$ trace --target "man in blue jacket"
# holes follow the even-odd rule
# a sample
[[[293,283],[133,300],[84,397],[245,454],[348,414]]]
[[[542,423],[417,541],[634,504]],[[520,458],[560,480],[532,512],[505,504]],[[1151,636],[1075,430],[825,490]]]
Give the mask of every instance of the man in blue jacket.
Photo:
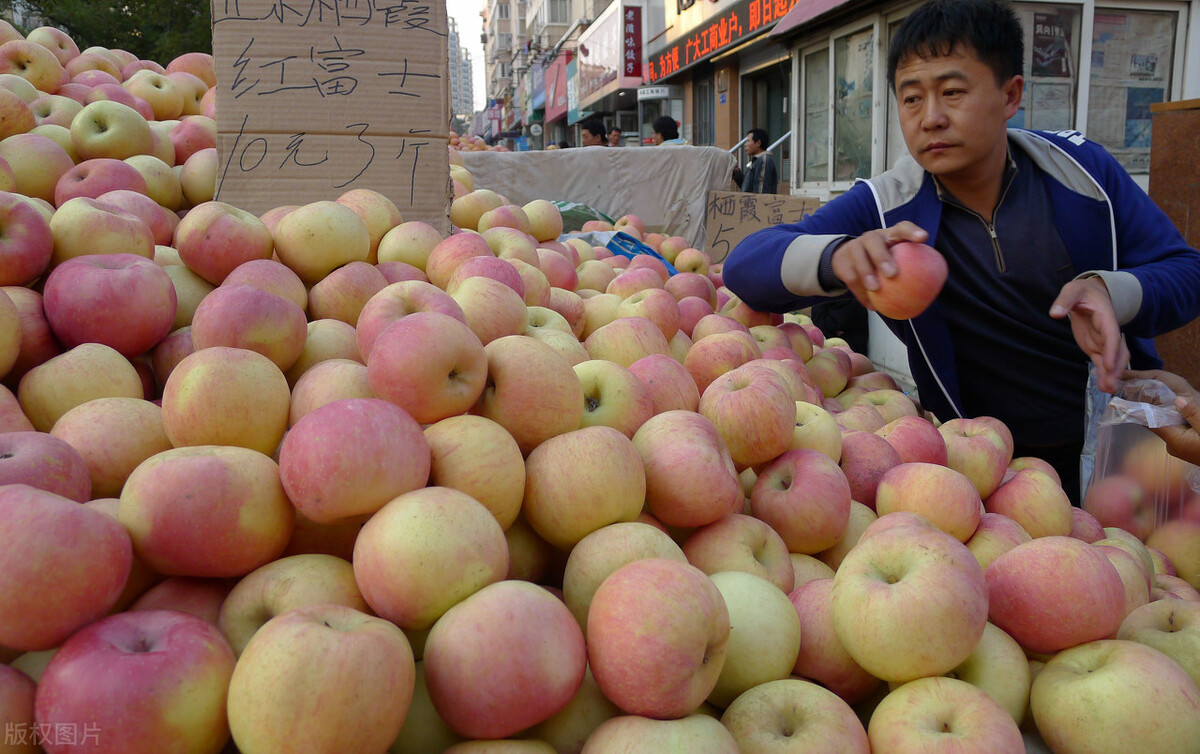
[[[1188,246],[1163,213],[1104,149],[1072,131],[1053,133],[1006,128],[1023,99],[1023,33],[1014,11],[1002,0],[932,0],[914,11],[898,28],[889,53],[888,76],[896,96],[900,124],[910,156],[882,175],[859,183],[798,224],[774,226],[751,235],[735,248],[724,265],[724,283],[753,308],[784,313],[833,297],[852,295],[870,309],[866,291],[878,289],[880,277],[897,274],[889,246],[901,241],[928,242],[944,255],[950,268],[947,283],[931,307],[911,321],[885,321],[907,346],[909,363],[923,405],[943,421],[958,416],[997,416],[1014,434],[1015,454],[1039,456],[1055,465],[1071,498],[1079,502],[1079,458],[1085,432],[1085,398],[1089,360],[1096,368],[1100,389],[1111,392],[1125,367],[1152,368],[1160,365],[1151,337],[1183,325],[1200,314],[1200,253]]]

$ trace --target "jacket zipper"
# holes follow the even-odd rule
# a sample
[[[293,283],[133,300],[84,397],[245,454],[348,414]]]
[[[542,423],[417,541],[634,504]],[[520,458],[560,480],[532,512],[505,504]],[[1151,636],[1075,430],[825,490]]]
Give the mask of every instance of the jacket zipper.
[[[993,225],[985,221],[985,225],[991,238],[995,260],[998,272],[1002,273],[1006,272],[1006,264],[1004,256],[1000,246],[997,234]]]
[[[964,206],[965,209],[978,217],[985,227],[990,236],[996,268],[999,273],[1006,273],[1006,262],[998,237],[994,224],[986,219],[980,214]],[[993,211],[993,217],[1003,202],[1006,196],[1012,181],[1011,180],[1006,183]]]

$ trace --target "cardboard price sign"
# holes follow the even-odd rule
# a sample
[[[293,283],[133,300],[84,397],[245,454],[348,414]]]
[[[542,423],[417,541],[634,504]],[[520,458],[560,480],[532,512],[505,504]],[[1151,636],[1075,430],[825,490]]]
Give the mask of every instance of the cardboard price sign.
[[[709,191],[707,200],[705,224],[705,249],[715,263],[722,261],[739,242],[754,231],[771,226],[798,222],[806,215],[818,209],[821,203],[816,198],[724,191]]]
[[[218,167],[215,198],[258,214],[276,206],[334,199],[350,189],[376,189],[396,203],[405,221],[422,220],[445,232],[449,231],[448,209],[451,197],[447,147],[449,117],[448,26],[445,0],[309,0],[301,3],[278,0],[212,0],[213,46],[217,75]]]

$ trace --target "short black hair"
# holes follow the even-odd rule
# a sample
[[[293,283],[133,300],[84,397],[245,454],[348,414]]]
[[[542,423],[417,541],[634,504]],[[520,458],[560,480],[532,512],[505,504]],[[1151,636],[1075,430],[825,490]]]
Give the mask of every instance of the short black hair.
[[[569,141],[565,140],[560,140],[562,141],[557,142],[557,146],[562,149],[569,148],[571,145]]]
[[[614,125],[609,129],[609,133],[618,133],[618,134],[622,133],[621,129],[619,127]]]
[[[664,140],[676,139],[679,138],[678,126],[675,120],[669,116],[661,116],[653,121],[652,127],[654,132],[661,134]]]
[[[581,129],[587,131],[597,137],[604,137],[607,132],[603,122],[597,119],[586,119],[581,125]]]
[[[760,128],[753,128],[748,131],[748,136],[760,144],[761,144],[764,150],[768,146],[769,140],[768,132],[764,129]]]
[[[974,54],[993,71],[998,85],[1024,72],[1024,36],[1020,21],[1011,5],[1005,0],[930,0],[915,10],[902,21],[893,38],[888,53],[888,83],[895,92],[896,72],[900,63],[913,55],[922,59],[947,55],[959,46]]]

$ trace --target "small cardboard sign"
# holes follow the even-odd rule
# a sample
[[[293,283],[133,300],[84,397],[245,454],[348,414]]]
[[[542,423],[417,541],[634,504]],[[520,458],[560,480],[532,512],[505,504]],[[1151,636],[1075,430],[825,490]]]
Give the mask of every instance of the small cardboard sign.
[[[318,0],[296,3],[273,0],[212,0],[213,46],[217,76],[218,167],[215,198],[259,215],[276,206],[334,199],[350,189],[374,189],[391,198],[405,221],[421,220],[449,233],[448,210],[451,198],[447,147],[449,118],[447,22],[446,0]]]
[[[815,211],[822,204],[815,198],[773,194],[765,194],[725,191],[710,191],[707,198],[704,248],[714,262],[721,262],[739,242],[754,231],[771,226],[798,222],[806,215]]]

